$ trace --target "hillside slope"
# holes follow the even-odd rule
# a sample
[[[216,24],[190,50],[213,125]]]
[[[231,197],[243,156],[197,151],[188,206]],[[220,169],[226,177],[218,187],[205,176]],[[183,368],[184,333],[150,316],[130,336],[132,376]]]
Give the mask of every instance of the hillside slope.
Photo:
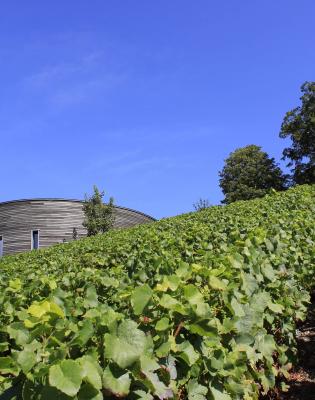
[[[304,317],[309,290],[313,283],[315,260],[315,186],[301,186],[282,193],[275,193],[264,198],[201,211],[126,230],[114,231],[104,235],[17,256],[4,258],[0,263],[0,393],[12,385],[26,399],[79,399],[126,398],[143,399],[188,398],[192,400],[213,399],[257,399],[259,392],[267,392],[275,385],[276,377],[286,376],[295,354],[295,321]]]

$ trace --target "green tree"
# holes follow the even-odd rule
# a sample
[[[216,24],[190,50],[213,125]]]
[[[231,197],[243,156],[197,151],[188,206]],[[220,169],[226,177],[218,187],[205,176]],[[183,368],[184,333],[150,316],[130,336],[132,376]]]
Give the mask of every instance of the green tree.
[[[226,198],[221,202],[228,204],[238,200],[246,200],[264,196],[272,188],[276,190],[283,190],[286,186],[286,179],[281,170],[276,164],[274,159],[269,157],[267,153],[262,151],[260,146],[253,145],[249,145],[245,147],[237,149],[229,155],[221,172],[219,172],[220,180],[220,186]]]
[[[104,233],[108,231],[113,228],[114,220],[114,202],[112,197],[110,198],[108,203],[106,204],[103,203],[104,192],[100,192],[98,188],[95,185],[93,188],[94,192],[92,196],[88,197],[86,194],[85,201],[83,206],[83,210],[85,215],[83,225],[87,230],[87,235],[91,236],[95,235],[99,233]]]
[[[77,240],[78,238],[78,233],[76,227],[74,227],[73,230],[72,236],[73,240]]]
[[[201,211],[205,209],[210,207],[211,205],[208,199],[204,199],[200,198],[197,202],[193,204],[195,211]]]
[[[288,167],[293,167],[291,171],[293,172],[292,181],[297,184],[310,183],[315,183],[315,82],[305,82],[301,87],[302,96],[300,99],[301,101],[301,105],[286,113],[281,127],[280,136],[282,138],[290,138],[292,142],[291,147],[284,148],[283,155],[283,159],[289,159]]]

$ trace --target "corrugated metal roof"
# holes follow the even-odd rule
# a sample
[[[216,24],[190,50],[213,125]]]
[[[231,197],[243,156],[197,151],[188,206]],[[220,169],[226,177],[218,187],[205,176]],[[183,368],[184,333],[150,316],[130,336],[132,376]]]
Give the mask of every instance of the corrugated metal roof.
[[[55,198],[32,198],[30,199],[23,199],[13,200],[2,202],[0,202],[0,206],[5,204],[23,202],[30,202],[35,201],[33,202],[40,201],[54,201],[73,202],[82,203],[85,201],[83,200],[75,199]],[[133,212],[144,216],[155,221],[156,219],[144,213],[130,208],[114,205],[115,208],[121,209]]]

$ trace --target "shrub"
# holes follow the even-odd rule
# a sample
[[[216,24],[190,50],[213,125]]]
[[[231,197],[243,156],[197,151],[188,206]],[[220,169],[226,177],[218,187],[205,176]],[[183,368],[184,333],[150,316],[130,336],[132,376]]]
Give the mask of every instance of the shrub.
[[[276,379],[286,376],[295,356],[295,323],[304,317],[309,296],[308,291],[314,277],[315,245],[315,187],[301,186],[282,193],[276,193],[247,202],[243,201],[224,207],[212,207],[199,213],[193,213],[126,230],[119,230],[48,249],[13,257],[4,257],[0,264],[0,384],[3,391],[13,385],[24,399],[99,399],[105,398],[152,399],[258,399],[259,392],[267,392],[274,387]]]

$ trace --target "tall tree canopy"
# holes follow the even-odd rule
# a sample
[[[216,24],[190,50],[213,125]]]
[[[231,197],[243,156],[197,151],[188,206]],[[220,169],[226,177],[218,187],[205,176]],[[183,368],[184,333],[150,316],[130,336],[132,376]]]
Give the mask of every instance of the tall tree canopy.
[[[285,148],[283,152],[283,158],[290,160],[287,166],[292,167],[293,177],[293,183],[315,183],[315,82],[305,82],[301,88],[302,94],[301,101],[301,105],[286,113],[281,127],[280,136],[282,138],[290,138],[292,142],[291,147]]]
[[[86,227],[88,236],[95,235],[99,233],[105,233],[113,227],[114,221],[114,203],[113,198],[110,198],[109,203],[105,204],[103,202],[104,192],[100,192],[98,188],[95,186],[93,187],[94,192],[92,196],[85,196],[85,201],[83,206],[83,210],[85,215],[83,226]]]
[[[220,186],[226,198],[221,202],[228,204],[238,200],[246,200],[263,196],[272,188],[276,190],[281,190],[285,189],[286,179],[281,170],[276,164],[274,159],[269,157],[267,153],[262,151],[260,146],[253,145],[237,149],[229,155],[221,172],[219,172],[220,180]]]

